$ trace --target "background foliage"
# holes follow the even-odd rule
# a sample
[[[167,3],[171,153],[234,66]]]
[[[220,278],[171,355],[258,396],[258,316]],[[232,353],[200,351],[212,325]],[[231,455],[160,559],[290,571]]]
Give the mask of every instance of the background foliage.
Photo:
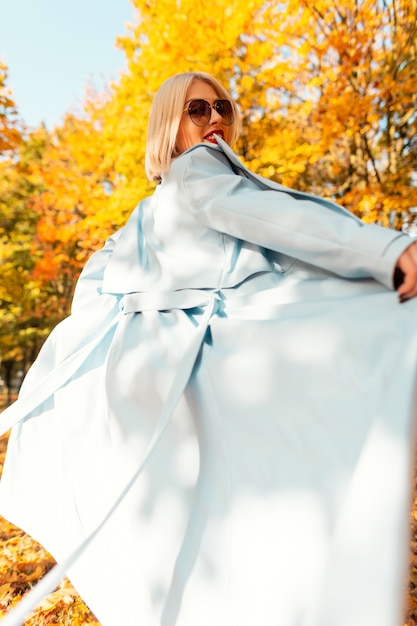
[[[368,222],[375,222],[398,229],[406,228],[417,205],[417,57],[416,50],[417,0],[244,0],[131,0],[133,21],[128,34],[117,41],[127,58],[127,70],[103,93],[88,93],[82,115],[67,114],[62,123],[50,131],[44,127],[26,129],[8,85],[7,67],[0,62],[0,376],[8,393],[19,383],[51,329],[69,313],[74,284],[88,256],[102,245],[108,234],[121,227],[139,200],[153,190],[144,175],[144,153],[148,111],[155,91],[173,72],[208,70],[228,86],[240,105],[245,129],[236,149],[249,167],[260,174],[290,186],[332,198]],[[2,551],[0,602],[3,610],[52,565],[51,559],[23,534],[0,520]],[[39,613],[36,623],[97,623],[66,581]],[[408,624],[413,625],[417,608],[417,544],[413,543],[413,562],[410,577]],[[15,569],[16,555],[22,564]]]
[[[202,0],[132,0],[133,20],[128,34],[117,41],[127,57],[127,70],[104,93],[87,95],[82,116],[67,115],[61,125],[50,131],[43,127],[27,130],[18,117],[15,104],[7,86],[7,67],[0,65],[0,376],[9,386],[21,379],[52,327],[69,312],[75,281],[88,256],[101,245],[110,233],[121,226],[138,201],[153,190],[144,175],[144,152],[148,112],[153,95],[163,81],[177,71],[206,70],[228,85],[240,106],[245,128],[237,149],[250,169],[284,184],[334,199],[365,220],[400,229],[410,219],[410,210],[417,205],[417,123],[416,0],[306,0],[212,0],[209,6]]]

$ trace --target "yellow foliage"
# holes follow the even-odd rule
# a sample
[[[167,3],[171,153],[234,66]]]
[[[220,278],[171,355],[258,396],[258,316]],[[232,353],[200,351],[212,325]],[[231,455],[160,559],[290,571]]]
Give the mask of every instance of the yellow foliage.
[[[0,59],[0,155],[4,152],[8,151],[16,147],[21,142],[21,133],[18,127],[17,113],[10,89],[8,89],[6,85],[7,79],[7,67]]]
[[[121,226],[140,199],[152,192],[155,186],[145,179],[144,160],[148,113],[153,95],[163,81],[177,71],[202,70],[212,73],[230,88],[242,112],[243,134],[236,148],[247,165],[256,172],[287,185],[337,200],[367,221],[400,227],[412,207],[417,206],[416,162],[417,74],[415,70],[417,9],[415,1],[395,0],[339,0],[336,11],[333,0],[214,0],[209,4],[200,0],[132,0],[135,13],[127,35],[117,40],[127,57],[127,70],[103,94],[89,93],[82,116],[67,115],[60,127],[49,133],[41,127],[27,137],[11,159],[0,161],[0,254],[7,264],[0,265],[0,283],[7,306],[0,310],[0,327],[6,330],[0,344],[22,336],[10,325],[14,314],[32,311],[53,323],[68,312],[76,277],[91,252],[102,246],[106,237]],[[6,88],[6,67],[0,66],[0,96],[6,104],[6,129],[14,129],[14,104]],[[38,291],[24,287],[31,281]]]

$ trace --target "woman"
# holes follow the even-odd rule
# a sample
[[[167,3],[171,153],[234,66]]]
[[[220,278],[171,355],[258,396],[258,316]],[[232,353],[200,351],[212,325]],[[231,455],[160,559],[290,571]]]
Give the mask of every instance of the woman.
[[[230,148],[239,135],[239,112],[227,91],[208,74],[190,73],[171,77],[156,94],[150,116],[146,161],[148,177],[160,182],[153,195],[140,203],[123,229],[90,259],[78,283],[71,316],[54,330],[27,376],[19,400],[2,416],[6,427],[15,420],[1,486],[1,513],[38,539],[58,560],[103,626],[254,626],[399,626],[407,563],[408,515],[414,433],[412,417],[417,355],[416,314],[417,248],[406,235],[363,222],[335,204],[272,183],[247,171]],[[399,302],[392,284],[395,269],[398,279]]]

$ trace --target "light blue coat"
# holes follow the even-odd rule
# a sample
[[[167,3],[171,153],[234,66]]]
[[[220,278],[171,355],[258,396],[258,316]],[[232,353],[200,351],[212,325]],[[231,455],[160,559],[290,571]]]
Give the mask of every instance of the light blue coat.
[[[291,190],[254,174],[244,167],[227,144],[218,138],[220,146],[198,144],[174,161],[154,195],[140,203],[130,220],[129,228],[125,228],[104,276],[103,290],[112,293],[124,293],[136,291],[161,291],[191,288],[210,288],[233,287],[254,273],[288,268],[295,258],[348,278],[372,277],[392,289],[393,267],[400,254],[410,243],[408,236],[379,226],[366,224],[338,205],[307,194]],[[266,253],[265,249],[279,253],[275,255]]]
[[[78,282],[71,316],[54,330],[27,376],[19,400],[1,415],[5,430],[15,421],[0,489],[0,513],[40,540],[62,565],[51,578],[53,587],[64,570],[104,626],[335,626],[399,626],[407,564],[408,511],[413,457],[415,376],[417,359],[416,300],[400,305],[391,284],[395,263],[411,239],[400,233],[364,223],[335,204],[285,188],[250,173],[221,139],[218,145],[198,144],[176,159],[153,195],[140,203],[127,222],[87,264]],[[20,623],[12,614],[6,626]],[[32,593],[42,598],[43,586]]]

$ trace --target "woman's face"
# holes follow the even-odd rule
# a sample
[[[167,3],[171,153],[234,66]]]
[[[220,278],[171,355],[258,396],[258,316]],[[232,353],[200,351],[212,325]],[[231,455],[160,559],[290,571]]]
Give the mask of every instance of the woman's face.
[[[179,154],[200,142],[217,143],[212,134],[216,133],[226,141],[228,141],[229,127],[224,124],[221,115],[212,107],[210,120],[203,126],[196,126],[191,119],[187,111],[183,112],[178,131],[176,145]],[[196,99],[202,99],[212,104],[217,100],[221,99],[210,84],[200,80],[194,80],[187,93],[186,101],[184,105],[184,109],[190,101]]]

